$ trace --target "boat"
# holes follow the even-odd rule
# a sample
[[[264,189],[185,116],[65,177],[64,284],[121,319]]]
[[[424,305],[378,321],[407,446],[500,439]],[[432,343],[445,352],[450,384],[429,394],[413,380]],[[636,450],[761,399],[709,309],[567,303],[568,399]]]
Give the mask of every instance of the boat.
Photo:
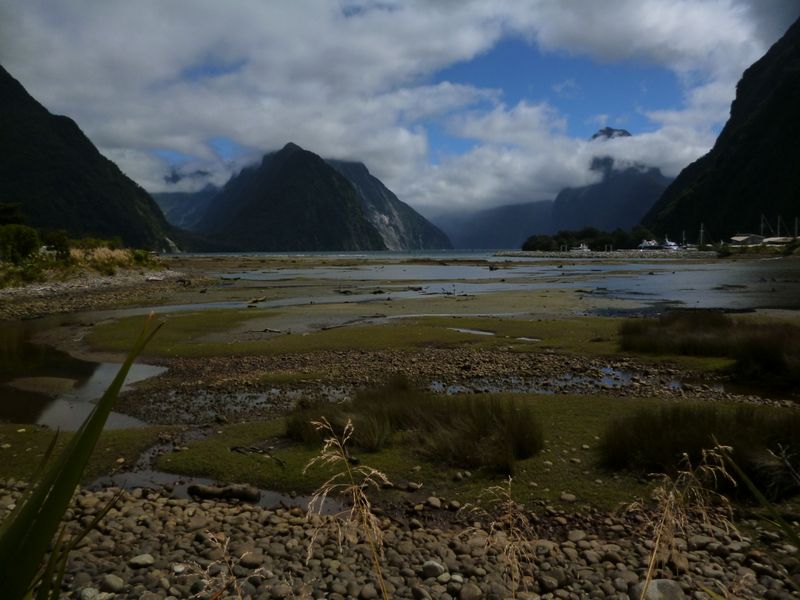
[[[666,236],[664,242],[661,246],[661,249],[673,251],[676,251],[680,250],[680,246],[675,242],[671,241]]]

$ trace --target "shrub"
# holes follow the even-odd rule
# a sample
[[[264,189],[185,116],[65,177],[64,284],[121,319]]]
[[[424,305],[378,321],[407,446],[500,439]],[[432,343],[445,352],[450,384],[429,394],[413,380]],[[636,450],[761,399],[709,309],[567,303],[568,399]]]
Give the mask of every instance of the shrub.
[[[800,337],[800,328],[791,324],[761,323],[750,323],[737,321],[718,311],[688,310],[671,312],[656,319],[639,319],[626,321],[620,327],[620,346],[622,350],[648,353],[729,357],[735,359],[733,374],[742,380],[762,380],[773,385],[792,386],[800,383],[800,344],[795,343]]]
[[[395,378],[385,385],[359,391],[351,403],[340,405],[322,404],[296,412],[287,419],[286,434],[293,440],[309,444],[321,443],[319,435],[309,422],[324,416],[338,433],[350,418],[354,425],[353,445],[364,451],[376,451],[388,446],[399,437],[415,446],[421,454],[433,461],[453,466],[474,468],[483,467],[493,471],[508,474],[512,473],[515,460],[530,458],[543,447],[543,435],[530,407],[521,399],[495,396],[437,396],[414,389],[405,379]]]
[[[798,451],[797,432],[800,425],[800,411],[771,409],[742,406],[733,409],[714,406],[681,404],[641,410],[632,415],[612,420],[604,433],[600,447],[602,465],[611,469],[627,469],[642,473],[664,473],[671,476],[676,474],[685,454],[693,465],[702,460],[702,451],[720,444],[733,447],[733,457],[753,481],[772,498],[784,497],[798,491],[789,471],[800,469],[800,455]]]
[[[41,244],[38,234],[35,229],[24,225],[14,224],[0,226],[0,259],[16,264],[20,264],[23,260],[31,256],[40,248]]]
[[[71,261],[70,244],[67,232],[63,230],[50,230],[48,231],[42,232],[42,240],[48,249],[55,252],[57,260],[62,261]]]

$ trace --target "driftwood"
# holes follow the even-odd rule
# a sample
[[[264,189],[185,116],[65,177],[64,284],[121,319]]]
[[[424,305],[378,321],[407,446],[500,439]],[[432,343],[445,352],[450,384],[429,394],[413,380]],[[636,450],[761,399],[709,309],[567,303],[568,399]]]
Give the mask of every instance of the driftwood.
[[[250,485],[241,484],[221,486],[194,484],[188,487],[188,493],[193,497],[204,499],[235,500],[250,503],[257,503],[261,497],[261,491]]]

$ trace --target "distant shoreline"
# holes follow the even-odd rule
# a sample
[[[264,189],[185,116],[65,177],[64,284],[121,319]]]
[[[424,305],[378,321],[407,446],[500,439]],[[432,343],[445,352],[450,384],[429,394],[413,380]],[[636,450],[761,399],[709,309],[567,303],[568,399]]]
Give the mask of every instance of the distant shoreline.
[[[685,259],[708,259],[717,258],[717,251],[683,250],[644,250],[632,249],[628,250],[596,251],[576,250],[563,252],[547,251],[500,250],[494,254],[499,257],[532,258],[595,259]]]

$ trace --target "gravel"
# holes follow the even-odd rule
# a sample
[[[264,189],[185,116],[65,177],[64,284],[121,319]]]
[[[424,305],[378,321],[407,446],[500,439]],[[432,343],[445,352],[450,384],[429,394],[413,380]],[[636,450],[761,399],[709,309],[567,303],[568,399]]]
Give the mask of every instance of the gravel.
[[[367,600],[381,597],[380,584],[373,567],[368,543],[360,534],[349,535],[340,546],[339,520],[332,516],[307,515],[299,507],[270,509],[247,504],[177,499],[153,490],[140,489],[123,493],[120,502],[71,554],[64,581],[63,598],[154,600],[190,598],[209,599],[227,585],[221,598],[236,598],[236,585],[243,598],[265,599],[306,598],[356,598]],[[643,515],[606,514],[587,507],[570,514],[543,505],[537,508],[538,538],[526,545],[531,560],[522,560],[517,595],[520,599],[638,598],[653,543]],[[507,556],[514,540],[485,522],[463,523],[448,510],[425,507],[428,518],[440,513],[450,515],[450,520],[429,519],[417,513],[419,527],[410,527],[410,515],[400,511],[380,519],[384,540],[381,573],[390,598],[460,600],[500,599],[512,597],[512,572]],[[677,540],[689,567],[681,572],[672,562],[657,568],[647,598],[706,598],[703,589],[736,591],[737,597],[781,600],[800,597],[787,583],[789,576],[800,577],[798,550],[779,536],[757,531],[753,538],[736,538],[717,528],[698,526],[690,541]],[[79,490],[66,518],[72,534],[117,491],[113,488],[97,491]],[[0,492],[18,498],[26,485],[15,481],[0,481]],[[194,519],[202,519],[205,530],[189,525]]]

